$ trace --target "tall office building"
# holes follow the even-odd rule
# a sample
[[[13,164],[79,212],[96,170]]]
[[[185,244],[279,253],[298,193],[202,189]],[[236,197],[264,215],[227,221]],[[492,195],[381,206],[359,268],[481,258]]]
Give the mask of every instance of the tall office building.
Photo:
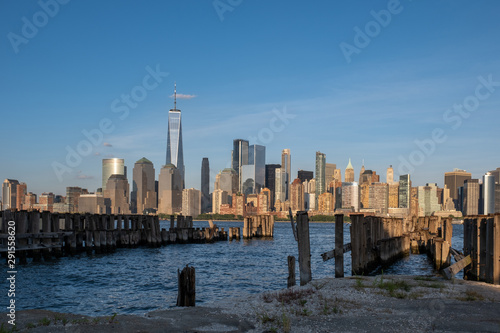
[[[281,203],[285,201],[286,185],[286,172],[281,168],[279,168],[275,170],[275,198],[274,202],[276,203],[279,200]]]
[[[27,209],[28,208],[24,208],[25,198],[25,197],[27,193],[27,184],[23,182],[20,183],[16,185],[16,208],[19,210]]]
[[[387,168],[386,175],[386,182],[390,185],[394,183],[394,171],[393,169],[391,164],[389,168]]]
[[[342,208],[346,209],[350,209],[355,212],[359,211],[359,186],[357,182],[342,182],[341,192]]]
[[[16,209],[17,205],[17,185],[19,184],[18,180],[10,179],[5,179],[2,186],[2,192],[3,208],[4,210],[9,209]]]
[[[296,214],[297,211],[303,211],[304,209],[304,187],[300,179],[296,178],[292,183],[290,187],[290,206],[292,210],[292,214]]]
[[[484,211],[484,215],[492,214],[495,213],[495,182],[494,175],[493,175],[489,172],[487,172],[483,177],[483,189]]]
[[[226,168],[218,174],[216,178],[218,178],[219,183],[218,184],[218,189],[225,191],[230,195],[231,195],[238,192],[238,175],[234,169],[230,168]]]
[[[478,215],[480,210],[479,209],[479,202],[480,194],[479,196],[480,188],[478,179],[468,179],[464,181],[463,192],[463,208],[462,212],[464,216],[467,215]]]
[[[500,167],[497,168],[497,169],[490,171],[489,172],[493,175],[495,180],[494,180],[496,184],[500,184]]]
[[[270,200],[269,204],[271,208],[273,208],[275,203],[275,179],[276,169],[281,168],[281,164],[266,164],[265,169],[265,187],[269,189],[270,191],[270,196],[269,200]]]
[[[248,164],[241,166],[242,174],[242,191],[245,195],[254,194],[258,194],[264,188],[265,184],[265,146],[255,144],[250,146],[248,150]]]
[[[125,175],[118,174],[112,174],[108,179],[106,184],[106,188],[103,192],[103,195],[105,202],[108,200],[110,210],[106,213],[115,214],[126,214],[130,213],[130,209],[129,198],[130,189],[128,181]]]
[[[387,214],[389,205],[389,185],[386,183],[381,183],[373,183],[369,185],[369,208],[374,209],[379,213],[383,214]]]
[[[182,208],[182,181],[180,171],[172,164],[167,164],[162,167],[159,177],[158,194],[158,213],[169,214],[173,214],[181,212]]]
[[[243,166],[248,164],[249,152],[248,153],[249,147],[249,142],[246,140],[238,139],[233,140],[232,161],[232,167],[238,174],[238,191],[241,192],[243,191],[243,182],[242,178]]]
[[[202,213],[206,213],[210,211],[211,202],[210,197],[210,192],[209,188],[210,180],[210,172],[209,161],[208,157],[204,157],[202,160],[201,175],[201,211]]]
[[[354,169],[351,163],[351,159],[349,157],[349,161],[347,166],[345,170],[345,182],[354,182]]]
[[[328,186],[328,185],[334,178],[336,168],[336,164],[329,163],[325,163],[325,183],[327,188]]]
[[[315,173],[316,177],[315,176],[316,182],[316,198],[319,198],[319,194],[320,195],[326,192],[326,181],[325,177],[326,161],[326,156],[325,154],[318,151],[317,153],[316,151],[316,169]],[[317,200],[316,203],[315,209],[318,209],[317,204]]]
[[[142,214],[157,208],[156,203],[157,202],[155,187],[155,170],[152,162],[144,157],[134,164],[133,173],[133,183],[131,197],[131,209],[132,213]]]
[[[122,175],[127,176],[126,172],[126,168],[124,164],[124,159],[118,158],[111,158],[109,159],[103,159],[102,162],[102,191],[104,192],[105,191],[107,182],[111,175]]]
[[[388,208],[399,208],[399,182],[392,182],[394,183],[388,185],[389,187],[389,201]]]
[[[166,165],[172,164],[176,167],[180,174],[182,184],[181,188],[184,189],[185,183],[185,177],[184,179],[185,170],[183,156],[182,130],[181,117],[181,110],[176,108],[176,84],[174,87],[174,108],[169,110],[168,121],[167,146],[166,161]]]
[[[458,196],[458,188],[464,185],[465,180],[471,179],[471,173],[469,173],[464,170],[457,169],[455,168],[453,172],[446,172],[445,175],[444,183],[450,190],[450,196],[453,200],[457,210],[460,210]]]
[[[229,203],[229,199],[231,195],[227,193],[229,192],[219,189],[214,190],[214,191],[212,195],[212,213],[216,214],[220,214],[220,211],[221,205]]]
[[[199,190],[192,188],[188,189],[184,189],[182,192],[182,214],[185,216],[190,216],[194,218],[201,214],[201,200],[202,194]]]
[[[302,183],[306,181],[308,181],[314,178],[314,174],[313,171],[298,170],[298,174],[297,178],[299,178]]]
[[[340,183],[342,182],[341,169],[335,169],[334,172],[334,178],[336,182],[336,183]]]
[[[400,176],[399,185],[399,208],[405,208],[410,209],[411,197],[411,185],[410,176],[411,175],[407,174],[406,175],[402,175]]]
[[[433,183],[427,183],[426,186],[418,186],[418,198],[419,216],[429,216],[436,212],[440,211],[442,206],[438,203],[437,192],[437,184]]]
[[[291,160],[290,149],[283,149],[282,152],[282,156],[281,167],[286,173],[286,185],[285,200],[289,200],[290,193],[291,173]]]
[[[361,187],[361,178],[363,174],[364,174],[366,170],[364,164],[364,160],[363,158],[362,165],[362,166],[360,170],[358,181],[358,182]]]

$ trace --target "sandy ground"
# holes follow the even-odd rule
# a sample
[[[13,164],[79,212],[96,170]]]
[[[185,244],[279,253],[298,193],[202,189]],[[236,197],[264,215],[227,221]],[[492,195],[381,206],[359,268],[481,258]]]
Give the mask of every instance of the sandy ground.
[[[16,316],[16,330],[23,332],[479,332],[500,332],[500,287],[482,283],[458,280],[448,281],[435,277],[380,276],[376,277],[352,277],[340,279],[323,279],[313,281],[305,286],[267,293],[226,300],[208,306],[154,311],[141,316],[121,315],[102,317],[92,317],[39,310],[17,311]],[[4,313],[0,321],[4,328],[11,329]]]

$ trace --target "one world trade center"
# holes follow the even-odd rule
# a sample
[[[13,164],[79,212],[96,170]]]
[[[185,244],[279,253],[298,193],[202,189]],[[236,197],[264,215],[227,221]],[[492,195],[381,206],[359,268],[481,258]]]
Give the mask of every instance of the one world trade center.
[[[168,122],[167,145],[166,160],[166,164],[173,164],[179,171],[181,175],[182,183],[182,190],[185,186],[185,182],[184,178],[185,170],[183,158],[182,132],[181,115],[181,110],[176,109],[176,84],[174,87],[174,108],[169,110]]]

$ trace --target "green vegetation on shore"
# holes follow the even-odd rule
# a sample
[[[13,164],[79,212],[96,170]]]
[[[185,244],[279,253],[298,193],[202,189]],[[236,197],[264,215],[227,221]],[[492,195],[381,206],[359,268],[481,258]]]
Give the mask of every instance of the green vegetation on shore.
[[[239,215],[229,214],[212,214],[204,213],[199,215],[196,219],[199,220],[210,220],[229,221],[243,221],[243,216]]]
[[[197,216],[195,220],[204,221],[204,220],[233,221],[243,221],[243,216],[239,215],[229,214],[212,214],[204,213]],[[309,219],[312,222],[334,222],[336,217],[329,215],[316,215],[314,216],[310,216]],[[159,220],[170,220],[171,215],[165,214],[159,214]],[[275,221],[280,222],[289,222],[290,220],[288,215],[286,218],[275,217]],[[350,216],[344,215],[344,223],[351,223]],[[177,218],[176,214],[174,218]]]

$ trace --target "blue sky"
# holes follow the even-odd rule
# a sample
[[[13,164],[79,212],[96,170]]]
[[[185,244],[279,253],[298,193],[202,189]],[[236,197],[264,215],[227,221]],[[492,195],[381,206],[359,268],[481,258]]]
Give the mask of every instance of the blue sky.
[[[293,176],[298,169],[314,170],[315,151],[325,152],[327,161],[344,170],[350,157],[357,175],[364,159],[365,167],[385,176],[385,169],[392,163],[396,176],[410,166],[414,186],[436,181],[442,187],[445,172],[457,167],[468,170],[476,177],[500,165],[499,149],[500,73],[500,4],[496,1],[373,1],[186,1],[72,1],[54,6],[55,0],[42,0],[52,15],[45,15],[39,2],[5,0],[0,3],[0,75],[2,135],[0,177],[17,179],[28,183],[28,191],[64,194],[66,186],[81,186],[93,191],[101,185],[101,159],[110,156],[125,158],[131,180],[133,163],[144,156],[154,162],[157,174],[165,160],[167,120],[175,80],[180,94],[196,96],[189,99],[179,99],[177,105],[183,114],[184,154],[187,186],[199,188],[202,157],[209,157],[213,183],[215,173],[229,165],[233,139],[242,138],[267,146],[266,163],[279,163],[282,148],[291,148]],[[111,104],[133,91],[145,93],[124,118]],[[95,145],[85,146],[83,131],[97,130],[103,118],[112,128]],[[158,68],[163,75],[151,90],[142,90],[144,77]],[[70,166],[66,163],[67,147],[76,150],[78,146],[87,154]],[[358,50],[346,58],[340,46],[348,44]],[[457,112],[452,107],[464,103],[472,111]],[[68,167],[58,177],[53,165]],[[284,123],[276,115],[290,114]],[[367,34],[364,40],[357,31]],[[484,80],[493,82],[486,88]]]

